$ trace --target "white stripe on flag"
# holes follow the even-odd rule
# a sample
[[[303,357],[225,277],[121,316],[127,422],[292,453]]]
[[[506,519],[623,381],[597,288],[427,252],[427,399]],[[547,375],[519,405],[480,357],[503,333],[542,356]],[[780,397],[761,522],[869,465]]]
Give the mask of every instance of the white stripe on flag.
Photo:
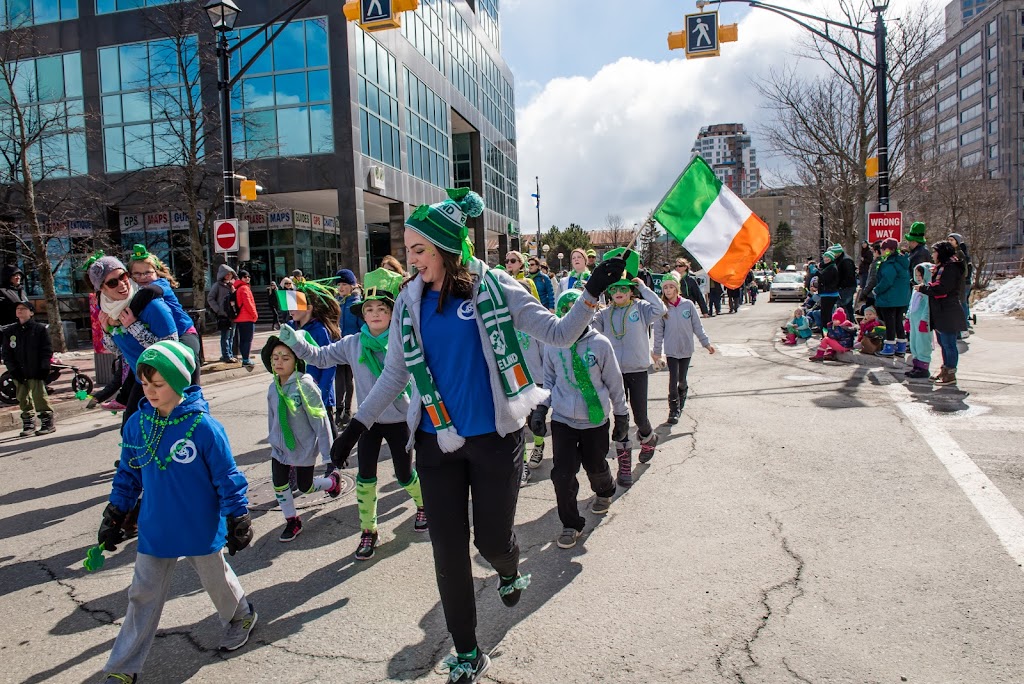
[[[692,254],[705,270],[711,270],[727,253],[735,236],[739,233],[744,223],[751,215],[751,210],[727,187],[723,186],[717,197],[712,203],[700,221],[683,243],[684,248]]]

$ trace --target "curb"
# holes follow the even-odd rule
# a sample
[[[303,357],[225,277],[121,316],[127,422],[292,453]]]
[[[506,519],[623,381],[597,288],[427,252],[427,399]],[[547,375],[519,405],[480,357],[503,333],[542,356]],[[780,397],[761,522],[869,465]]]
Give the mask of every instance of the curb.
[[[210,364],[213,368],[208,369],[201,379],[200,385],[204,387],[259,374],[267,374],[267,370],[260,364],[255,365],[253,370],[249,371],[237,365]],[[77,400],[73,398],[57,401],[51,404],[55,421],[58,425],[61,420],[75,415],[90,414],[100,415],[106,412],[101,409],[86,410],[86,402]],[[0,412],[0,433],[21,429],[20,413],[15,406],[13,410]]]

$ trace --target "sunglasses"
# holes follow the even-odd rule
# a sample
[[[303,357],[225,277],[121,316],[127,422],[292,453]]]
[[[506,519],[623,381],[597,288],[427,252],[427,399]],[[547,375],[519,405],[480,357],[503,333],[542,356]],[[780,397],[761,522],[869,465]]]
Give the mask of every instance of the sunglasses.
[[[113,289],[117,288],[120,282],[127,281],[130,277],[127,272],[122,272],[122,275],[106,280],[104,283],[108,288]]]
[[[515,258],[509,258],[511,259],[507,259],[505,263],[507,264],[512,263],[519,263],[519,259]]]
[[[627,293],[632,289],[628,286],[618,285],[616,286],[612,286],[607,289],[608,293],[613,295],[623,293]]]

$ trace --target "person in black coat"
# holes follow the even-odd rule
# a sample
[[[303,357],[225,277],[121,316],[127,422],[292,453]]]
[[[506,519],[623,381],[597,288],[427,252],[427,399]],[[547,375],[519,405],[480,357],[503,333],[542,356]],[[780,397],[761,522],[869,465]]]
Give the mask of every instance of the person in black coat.
[[[964,277],[960,295],[960,299],[969,330],[970,328],[970,314],[969,299],[971,291],[973,287],[974,269],[971,259],[968,245],[963,235],[958,233],[950,233],[946,239],[957,249],[957,257],[961,263],[964,270]]]
[[[846,254],[843,247],[836,243],[831,249],[835,254],[835,264],[838,272],[839,304],[846,311],[849,321],[854,319],[853,303],[858,284],[856,266],[852,258]]]
[[[27,300],[26,291],[24,285],[24,273],[15,265],[5,265],[0,272],[0,327],[8,326],[17,322],[15,310],[18,303]]]
[[[723,294],[723,288],[721,284],[713,279],[710,279],[709,286],[709,296],[708,301],[709,317],[713,317],[721,314],[721,302]]]
[[[831,248],[823,254],[817,275],[822,326],[825,327],[830,322],[833,311],[840,301],[839,278],[839,271],[835,261],[837,253]]]
[[[940,241],[932,245],[932,261],[936,264],[930,284],[915,286],[917,290],[929,296],[929,311],[931,327],[935,331],[942,354],[943,362],[939,374],[931,379],[939,385],[956,384],[956,373],[958,362],[957,334],[967,330],[967,321],[960,300],[960,295],[963,282],[965,269],[957,254],[956,248],[947,241]]]
[[[680,281],[680,292],[683,297],[695,303],[701,311],[702,316],[708,317],[708,309],[699,284],[695,277],[690,272],[690,263],[687,259],[679,257],[676,261],[674,270],[679,275]]]
[[[875,255],[869,242],[865,240],[861,242],[859,261],[857,265],[858,281],[859,287],[863,290],[865,286],[872,263],[874,261]]]
[[[16,303],[16,322],[3,331],[2,358],[16,384],[17,396],[23,421],[23,430],[19,436],[48,434],[54,432],[52,410],[48,402],[46,387],[46,380],[49,374],[52,349],[48,328],[34,319],[34,305],[27,301]],[[41,425],[39,431],[35,430],[35,412],[39,413]]]

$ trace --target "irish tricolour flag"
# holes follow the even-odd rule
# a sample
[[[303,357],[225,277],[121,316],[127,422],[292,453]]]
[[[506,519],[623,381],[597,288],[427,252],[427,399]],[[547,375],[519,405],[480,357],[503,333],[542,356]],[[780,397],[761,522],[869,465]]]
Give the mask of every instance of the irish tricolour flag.
[[[748,272],[763,255],[770,244],[770,232],[768,226],[745,205],[728,187],[724,186],[704,160],[699,155],[692,160],[655,210],[653,216],[700,264],[707,272],[710,278],[729,288],[739,288],[743,284]]]
[[[301,311],[310,309],[306,295],[302,292],[292,290],[280,289],[277,293],[279,308],[283,311]]]

